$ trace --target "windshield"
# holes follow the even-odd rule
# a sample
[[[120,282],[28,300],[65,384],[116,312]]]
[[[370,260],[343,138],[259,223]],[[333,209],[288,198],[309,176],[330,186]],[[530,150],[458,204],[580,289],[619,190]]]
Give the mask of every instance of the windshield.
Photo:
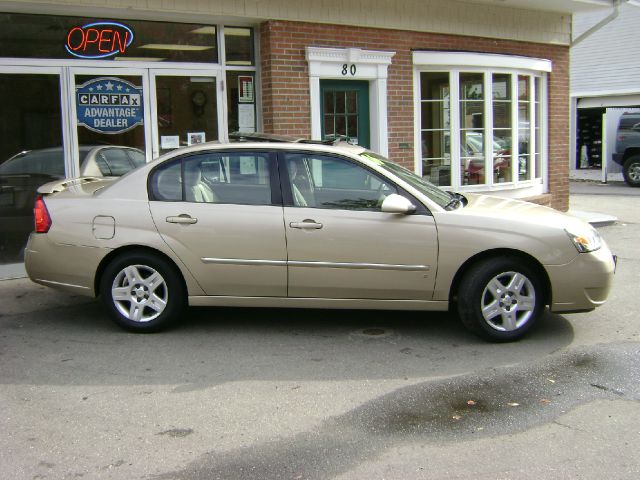
[[[359,155],[383,167],[401,179],[409,184],[421,193],[440,206],[445,208],[451,203],[453,196],[449,193],[443,190],[407,169],[395,163],[376,153],[369,151],[365,151]]]

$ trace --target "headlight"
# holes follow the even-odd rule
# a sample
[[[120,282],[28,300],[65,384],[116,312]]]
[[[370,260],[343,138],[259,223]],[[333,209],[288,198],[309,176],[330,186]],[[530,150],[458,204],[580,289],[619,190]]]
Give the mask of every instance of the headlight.
[[[602,245],[602,241],[600,236],[596,229],[588,225],[586,228],[575,228],[565,229],[567,234],[578,251],[578,252],[583,253],[591,252],[599,249]]]

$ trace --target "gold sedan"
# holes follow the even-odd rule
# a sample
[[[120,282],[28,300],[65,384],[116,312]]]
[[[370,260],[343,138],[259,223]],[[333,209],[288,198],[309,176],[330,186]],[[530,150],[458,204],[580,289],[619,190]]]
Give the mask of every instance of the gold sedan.
[[[29,277],[37,283],[89,296],[100,296],[113,320],[126,329],[139,332],[159,331],[178,320],[186,305],[272,307],[343,308],[440,311],[455,309],[468,329],[494,342],[518,339],[532,327],[547,305],[554,312],[588,311],[606,302],[615,268],[615,258],[592,226],[549,208],[520,201],[475,194],[448,193],[381,156],[354,145],[280,141],[198,145],[174,151],[118,179],[80,178],[43,185],[35,206],[36,228],[27,245],[25,261]]]

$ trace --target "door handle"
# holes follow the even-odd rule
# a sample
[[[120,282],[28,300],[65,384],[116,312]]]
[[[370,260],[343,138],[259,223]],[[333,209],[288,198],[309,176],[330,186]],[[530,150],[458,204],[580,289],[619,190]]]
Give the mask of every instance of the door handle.
[[[311,219],[306,219],[301,222],[290,222],[290,224],[289,224],[291,228],[302,229],[320,229],[324,226],[323,225],[322,223],[318,223]]]
[[[192,217],[187,214],[182,214],[178,216],[172,216],[166,217],[166,222],[170,223],[183,224],[193,224],[197,223],[198,219]]]

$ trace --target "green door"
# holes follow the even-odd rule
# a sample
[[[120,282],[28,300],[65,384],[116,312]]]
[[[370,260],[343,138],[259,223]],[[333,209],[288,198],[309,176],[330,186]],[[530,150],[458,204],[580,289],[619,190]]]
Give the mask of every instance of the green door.
[[[321,96],[322,138],[334,136],[346,136],[353,142],[366,148],[370,148],[369,103],[369,84],[365,81],[322,80],[320,84]]]

